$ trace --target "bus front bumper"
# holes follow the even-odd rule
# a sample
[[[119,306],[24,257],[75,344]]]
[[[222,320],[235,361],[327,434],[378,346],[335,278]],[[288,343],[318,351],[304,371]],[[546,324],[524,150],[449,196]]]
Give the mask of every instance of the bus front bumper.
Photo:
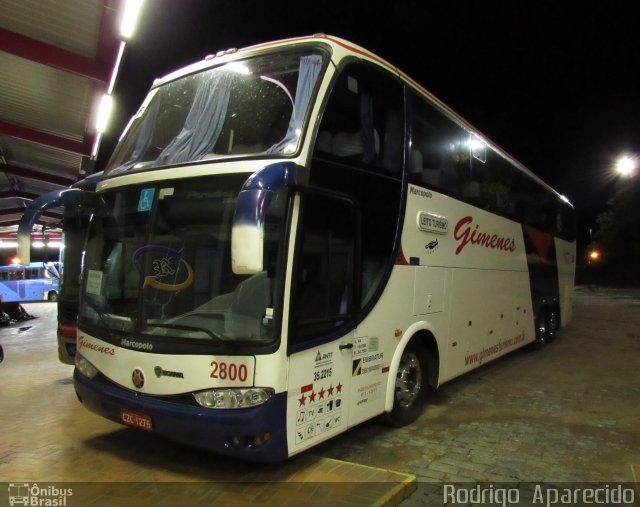
[[[58,337],[57,335],[58,345],[58,353],[59,361],[65,364],[71,365],[75,365],[76,343],[76,337],[71,338],[63,335],[58,330]]]
[[[260,406],[243,409],[207,409],[196,404],[192,405],[137,393],[120,388],[108,382],[89,379],[74,369],[74,384],[77,396],[83,405],[90,410],[108,419],[124,424],[123,418],[130,419],[129,414],[136,414],[144,418],[153,433],[196,447],[206,449],[216,453],[248,461],[265,462],[281,461],[287,458],[286,423],[286,392],[277,394]]]

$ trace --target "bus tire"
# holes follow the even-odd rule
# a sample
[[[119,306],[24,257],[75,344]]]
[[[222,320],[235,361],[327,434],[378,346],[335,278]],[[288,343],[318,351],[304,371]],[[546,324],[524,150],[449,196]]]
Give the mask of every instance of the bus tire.
[[[53,291],[51,291],[48,293],[47,300],[50,302],[56,302],[58,298],[58,296],[57,292]]]
[[[557,306],[553,305],[549,310],[548,317],[548,341],[550,342],[556,338],[560,327],[558,310]]]
[[[549,339],[549,322],[548,313],[546,308],[541,308],[538,314],[536,321],[536,335],[535,340],[531,343],[531,348],[535,350],[540,350],[548,343]]]
[[[428,362],[426,349],[420,341],[414,339],[407,346],[402,353],[395,382],[395,390],[393,408],[386,416],[386,422],[392,426],[399,427],[412,423],[419,417],[425,405],[428,385]]]

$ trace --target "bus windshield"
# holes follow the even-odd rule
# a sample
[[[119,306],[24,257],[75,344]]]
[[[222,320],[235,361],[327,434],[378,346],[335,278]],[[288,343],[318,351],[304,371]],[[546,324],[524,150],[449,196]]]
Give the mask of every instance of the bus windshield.
[[[139,186],[112,190],[101,195],[88,231],[79,319],[79,325],[108,341],[132,335],[141,336],[147,341],[160,340],[166,352],[179,352],[183,346],[201,346],[206,343],[214,350],[269,344],[278,336],[275,324],[279,314],[278,296],[282,275],[281,249],[288,195],[286,190],[276,191],[267,209],[264,227],[264,271],[251,276],[235,275],[232,270],[230,248],[232,222],[237,196],[248,174],[230,174],[190,179],[170,180]]]
[[[107,175],[203,160],[261,154],[282,156],[292,155],[297,151],[306,114],[321,70],[323,58],[321,54],[284,52],[270,54],[234,61],[177,79],[152,89],[125,131],[105,171]]]

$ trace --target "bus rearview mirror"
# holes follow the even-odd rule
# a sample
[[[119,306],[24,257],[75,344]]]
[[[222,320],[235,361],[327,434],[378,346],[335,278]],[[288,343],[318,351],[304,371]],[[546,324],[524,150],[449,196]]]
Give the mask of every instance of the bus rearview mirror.
[[[232,272],[239,275],[249,275],[263,272],[264,236],[265,213],[272,196],[273,192],[261,189],[241,190],[237,200],[231,235]]]
[[[57,190],[44,194],[37,198],[26,208],[20,221],[17,237],[17,241],[18,245],[17,254],[22,264],[30,264],[31,237],[31,231],[34,225],[45,210],[60,207],[76,207],[91,208],[95,206],[96,198],[95,192],[82,190],[78,188],[69,188],[67,189]]]

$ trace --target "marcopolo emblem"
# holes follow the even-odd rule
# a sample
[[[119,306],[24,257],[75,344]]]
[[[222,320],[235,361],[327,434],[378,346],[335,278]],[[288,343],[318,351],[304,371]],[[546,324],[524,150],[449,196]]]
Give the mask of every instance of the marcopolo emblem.
[[[133,371],[132,376],[132,381],[135,387],[139,389],[143,387],[145,382],[145,378],[144,373],[139,369],[137,368]]]

